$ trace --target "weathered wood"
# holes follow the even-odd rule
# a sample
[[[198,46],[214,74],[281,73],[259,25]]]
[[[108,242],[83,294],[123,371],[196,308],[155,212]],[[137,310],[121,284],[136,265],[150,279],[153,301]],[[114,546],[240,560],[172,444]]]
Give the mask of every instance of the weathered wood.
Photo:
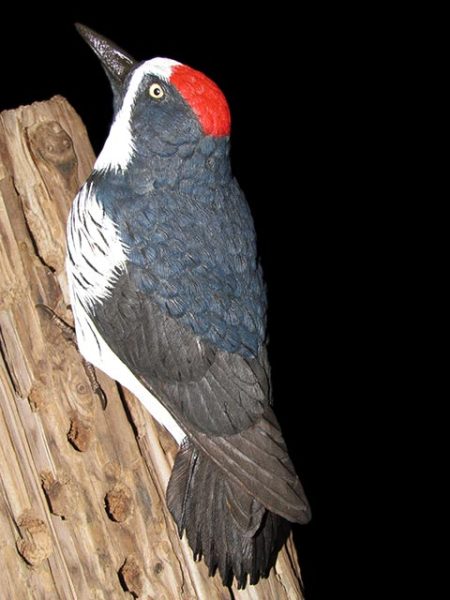
[[[79,186],[89,174],[94,158],[84,126],[76,113],[62,97],[0,113],[0,545],[1,553],[0,587],[2,598],[105,600],[136,597],[166,599],[238,599],[291,600],[301,598],[299,569],[292,539],[281,554],[269,579],[241,591],[224,589],[218,576],[210,578],[203,562],[195,563],[186,541],[179,540],[173,520],[167,510],[164,495],[176,449],[172,438],[159,427],[134,397],[100,372],[97,376],[108,398],[107,411],[102,411],[99,399],[92,392],[79,354],[37,304],[43,303],[71,322],[65,274],[65,225],[69,207]]]

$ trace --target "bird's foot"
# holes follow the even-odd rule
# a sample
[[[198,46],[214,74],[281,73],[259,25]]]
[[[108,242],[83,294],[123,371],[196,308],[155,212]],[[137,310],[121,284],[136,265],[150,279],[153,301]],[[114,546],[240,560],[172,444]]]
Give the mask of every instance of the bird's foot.
[[[83,357],[83,365],[92,389],[95,394],[99,397],[103,410],[105,410],[107,405],[107,397],[104,391],[99,383],[97,379],[96,373],[93,364],[87,361]]]
[[[43,311],[47,316],[60,330],[67,341],[78,350],[76,338],[75,328],[70,325],[49,307],[43,304],[37,304],[36,307]],[[94,366],[83,358],[82,359],[83,366],[93,392],[99,397],[103,410],[105,410],[107,405],[107,398],[105,393],[98,381],[94,367]]]

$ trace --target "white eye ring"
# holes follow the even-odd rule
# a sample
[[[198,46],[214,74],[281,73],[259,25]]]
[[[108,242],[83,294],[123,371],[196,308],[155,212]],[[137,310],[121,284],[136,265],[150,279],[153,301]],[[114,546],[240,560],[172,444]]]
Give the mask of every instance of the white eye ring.
[[[152,83],[149,88],[149,95],[153,98],[159,100],[163,98],[165,94],[165,93],[162,87],[159,83]]]

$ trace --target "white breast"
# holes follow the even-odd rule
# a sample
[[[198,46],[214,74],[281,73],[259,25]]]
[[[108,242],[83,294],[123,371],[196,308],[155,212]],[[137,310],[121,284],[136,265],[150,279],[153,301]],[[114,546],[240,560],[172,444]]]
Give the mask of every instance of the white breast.
[[[161,404],[138,380],[129,369],[115,354],[101,336],[88,313],[89,308],[96,302],[101,302],[110,295],[115,282],[126,265],[126,249],[114,224],[96,200],[89,187],[84,187],[75,199],[69,216],[67,236],[68,240],[68,255],[66,263],[71,301],[75,322],[78,347],[85,359],[127,388],[138,397],[145,407],[173,436],[179,444],[186,435],[170,414]]]
[[[104,209],[93,194],[91,185],[85,185],[75,199],[69,216],[67,236],[68,240],[68,259],[67,264],[69,276],[73,278],[77,284],[77,293],[82,304],[89,307],[109,296],[115,282],[126,263],[126,248],[121,239],[114,222],[109,218]]]

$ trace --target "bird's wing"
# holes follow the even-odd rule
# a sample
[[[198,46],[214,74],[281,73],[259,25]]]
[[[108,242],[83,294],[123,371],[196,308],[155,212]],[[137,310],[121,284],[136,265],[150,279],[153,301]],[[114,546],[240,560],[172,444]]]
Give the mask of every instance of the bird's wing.
[[[235,516],[240,514],[249,532],[257,527],[265,513],[261,511],[261,506],[291,521],[306,522],[309,518],[309,508],[302,487],[291,462],[276,419],[270,407],[270,380],[268,363],[264,349],[256,360],[219,350],[206,343],[178,321],[160,310],[147,294],[136,288],[128,272],[123,272],[107,299],[96,307],[93,320],[100,334],[113,351],[148,389],[153,392],[174,417],[203,457],[202,464],[215,464],[227,479],[233,491],[222,489]],[[186,481],[186,470],[192,468],[191,458],[184,460],[183,452],[175,466],[172,487],[178,490],[171,495],[173,511],[182,530],[184,520],[183,505],[178,506],[173,500],[179,494],[178,476]],[[205,472],[212,472],[209,465]]]
[[[181,530],[187,514],[190,522],[201,522],[201,511],[180,499],[187,498],[194,486],[196,500],[201,494],[220,499],[221,505],[230,507],[236,526],[250,533],[260,526],[267,512],[260,505],[289,520],[303,522],[309,517],[309,508],[270,406],[270,377],[264,342],[265,328],[265,294],[257,261],[253,227],[250,214],[241,196],[231,195],[218,207],[212,203],[189,210],[165,193],[164,197],[124,200],[120,204],[127,213],[114,221],[121,224],[120,234],[127,249],[127,264],[109,290],[109,295],[94,307],[92,318],[103,339],[139,380],[157,397],[186,433],[193,447],[179,453],[168,490],[169,504]],[[269,543],[274,536],[262,537]],[[199,516],[192,521],[192,510]],[[213,486],[217,466],[219,475]]]
[[[310,510],[303,488],[290,459],[277,421],[271,407],[267,407],[256,423],[244,431],[233,435],[211,436],[187,428],[188,435],[198,449],[206,455],[227,477],[233,483],[237,483],[234,494],[234,502],[238,503],[240,497],[254,498],[267,509],[293,522],[306,523],[310,518]],[[250,510],[236,509],[235,513],[241,512],[255,520],[255,506]]]
[[[129,266],[120,276],[111,290],[109,296],[95,306],[92,318],[103,339],[128,368],[151,390],[179,422],[182,427],[186,424],[196,431],[211,435],[230,435],[246,429],[258,421],[269,402],[269,370],[265,351],[261,351],[259,358],[246,358],[238,354],[225,352],[204,341],[190,329],[160,309],[151,296],[137,288]]]

